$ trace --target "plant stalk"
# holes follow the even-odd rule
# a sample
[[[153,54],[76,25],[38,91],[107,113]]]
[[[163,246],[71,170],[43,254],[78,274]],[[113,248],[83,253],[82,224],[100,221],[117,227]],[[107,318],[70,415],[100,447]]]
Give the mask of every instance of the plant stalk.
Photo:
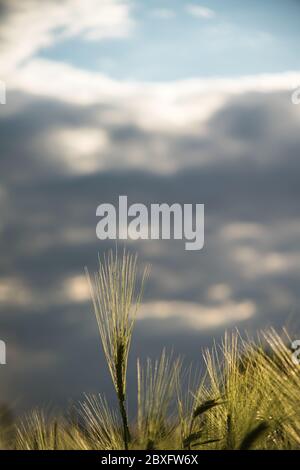
[[[122,393],[122,396],[119,396],[119,407],[123,425],[123,432],[124,446],[125,450],[128,450],[128,446],[131,439],[128,423],[127,413],[126,411],[125,398]]]

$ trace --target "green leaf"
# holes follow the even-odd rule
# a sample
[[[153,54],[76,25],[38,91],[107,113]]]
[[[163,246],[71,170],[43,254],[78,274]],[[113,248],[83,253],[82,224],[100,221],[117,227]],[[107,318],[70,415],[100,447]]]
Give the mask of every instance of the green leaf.
[[[211,440],[201,441],[197,442],[191,445],[193,446],[190,447],[194,447],[208,444],[218,442],[219,442],[223,439],[209,439]]]
[[[183,446],[184,448],[188,448],[191,444],[194,441],[200,438],[202,433],[202,432],[200,429],[199,431],[192,433],[183,441]]]
[[[224,403],[224,401],[222,402],[218,401],[218,399],[214,399],[212,400],[208,400],[204,402],[195,409],[193,415],[193,419],[203,414],[209,410]]]
[[[256,442],[264,435],[269,428],[269,424],[267,422],[263,421],[263,422],[259,423],[255,428],[248,432],[246,436],[243,439],[240,445],[239,450],[247,450],[251,449]]]

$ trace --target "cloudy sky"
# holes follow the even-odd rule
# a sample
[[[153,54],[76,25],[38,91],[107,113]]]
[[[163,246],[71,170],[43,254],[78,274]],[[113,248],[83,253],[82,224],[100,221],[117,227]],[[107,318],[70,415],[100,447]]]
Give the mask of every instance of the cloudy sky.
[[[292,104],[292,94],[300,85],[299,40],[300,3],[296,0],[237,1],[122,0],[0,0],[0,79],[6,86],[6,104],[0,104],[0,246],[0,338],[7,343],[7,365],[0,366],[1,382],[0,400],[23,410],[38,404],[61,405],[85,392],[100,390],[111,391],[99,343],[84,273],[84,266],[95,269],[98,254],[112,246],[96,238],[96,207],[103,202],[116,203],[120,194],[127,194],[130,202],[205,203],[205,245],[201,252],[186,252],[182,241],[129,241],[126,246],[139,253],[142,264],[150,261],[152,269],[133,342],[131,364],[137,356],[156,356],[165,344],[197,362],[203,348],[230,328],[253,331],[266,326],[288,325],[294,336],[298,333],[300,269],[300,105]],[[133,387],[134,375],[131,371],[128,384]]]

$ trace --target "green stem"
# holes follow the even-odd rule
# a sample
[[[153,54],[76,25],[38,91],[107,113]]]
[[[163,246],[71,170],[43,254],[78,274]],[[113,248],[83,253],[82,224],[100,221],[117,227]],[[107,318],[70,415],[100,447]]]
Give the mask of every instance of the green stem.
[[[123,432],[124,446],[125,450],[128,450],[128,445],[131,439],[128,423],[126,408],[125,403],[125,399],[122,395],[122,397],[119,397],[119,402],[120,412],[122,420],[123,426]]]
[[[120,412],[123,424],[123,432],[124,444],[125,450],[128,450],[128,444],[131,438],[129,430],[128,423],[126,408],[126,368],[123,367],[124,364],[126,364],[124,357],[125,357],[124,350],[124,345],[121,340],[117,348],[116,373],[116,385],[117,393],[119,404]]]

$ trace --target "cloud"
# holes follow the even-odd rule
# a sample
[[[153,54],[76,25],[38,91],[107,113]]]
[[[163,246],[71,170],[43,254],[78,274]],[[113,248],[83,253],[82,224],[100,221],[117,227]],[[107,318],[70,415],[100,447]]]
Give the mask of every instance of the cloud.
[[[259,239],[264,236],[266,231],[265,227],[261,224],[245,222],[239,222],[235,223],[231,223],[227,225],[222,228],[222,235],[225,239],[237,241],[251,239]]]
[[[41,290],[37,288],[21,276],[0,277],[0,307],[32,309],[33,312],[38,308],[43,308],[45,302],[53,307],[63,306],[68,304],[85,303],[90,299],[90,293],[87,281],[85,275],[78,274],[74,275],[70,274],[63,279],[60,285],[55,285],[53,290],[50,285],[47,291]]]
[[[207,19],[211,19],[215,17],[215,12],[211,9],[197,4],[190,4],[186,6],[186,11],[191,15],[197,18]]]
[[[28,304],[32,299],[29,292],[21,281],[13,277],[9,278],[5,278],[1,277],[0,280],[0,305],[14,305],[23,306]],[[16,296],[16,292],[19,294]]]
[[[159,301],[155,302],[150,302],[146,304],[142,304],[139,316],[139,321],[143,321],[143,319],[148,319],[149,321],[156,322],[158,328],[168,319],[168,330],[173,329],[177,330],[188,329],[204,330],[209,329],[214,329],[228,325],[232,325],[250,319],[256,312],[256,307],[254,303],[250,301],[236,302],[228,302],[214,306],[207,306],[190,302]]]
[[[297,161],[292,150],[287,152],[291,145],[298,146],[298,119],[297,107],[292,106],[287,93],[271,93],[275,87],[289,88],[290,76],[280,78],[276,76],[270,77],[263,94],[258,76],[243,88],[236,79],[236,88],[232,83],[225,93],[227,82],[216,83],[216,92],[211,91],[208,83],[202,82],[195,86],[180,89],[164,96],[164,88],[148,86],[130,89],[121,89],[110,95],[109,86],[95,92],[99,99],[92,100],[93,92],[89,86],[90,101],[72,103],[72,96],[59,100],[51,96],[48,87],[41,91],[44,95],[33,95],[25,101],[23,93],[11,93],[7,113],[10,106],[15,110],[8,119],[3,118],[0,130],[3,149],[2,168],[6,168],[8,181],[30,171],[28,166],[24,165],[17,174],[8,170],[12,168],[14,155],[18,158],[18,141],[5,138],[9,128],[14,127],[14,133],[23,144],[22,159],[34,158],[36,167],[44,174],[82,175],[98,171],[123,170],[137,170],[160,174],[173,175],[178,171],[191,169],[195,166],[203,170],[218,165],[233,165],[236,172],[243,165],[243,171],[250,171],[253,164],[261,165],[263,160],[265,165],[275,163],[284,165],[281,155],[286,154],[292,165],[297,166]],[[280,118],[280,113],[285,113],[285,123]],[[242,92],[242,90],[256,90],[260,92]],[[223,97],[218,104],[215,96]],[[67,88],[72,90],[72,81]],[[22,123],[26,118],[26,129]],[[215,99],[215,109],[211,106]],[[273,141],[274,147],[268,144]]]
[[[58,162],[63,161],[63,164],[67,166],[72,173],[77,173],[81,174],[88,173],[101,169],[101,161],[99,157],[103,154],[109,145],[107,135],[105,131],[98,128],[71,128],[57,129],[43,137],[41,144],[47,146],[51,145],[55,146],[56,157]]]
[[[255,248],[247,246],[244,247],[240,246],[235,249],[233,253],[233,258],[241,267],[245,277],[252,279],[252,278],[257,279],[261,277],[272,276],[272,275],[292,273],[293,271],[300,272],[300,251],[286,253],[274,252],[270,252],[266,251],[262,252]]]
[[[99,73],[87,71],[65,64],[43,59],[33,59],[11,75],[9,79],[10,89],[63,101],[71,104],[84,106],[89,105],[97,105],[108,106],[116,109],[116,113],[110,112],[110,119],[126,119],[129,124],[133,122],[143,129],[155,131],[167,131],[174,134],[183,128],[188,128],[190,133],[199,133],[199,124],[204,123],[218,110],[222,108],[230,97],[252,92],[263,93],[292,90],[295,83],[300,81],[300,72],[256,75],[233,78],[218,78],[182,80],[169,83],[147,83],[131,81],[122,82],[108,77]]]
[[[90,0],[86,3],[79,0],[46,0],[42,2],[35,0],[29,0],[23,3],[16,0],[1,0],[2,12],[0,40],[0,72],[2,77],[12,72],[23,62],[34,55],[43,48],[48,47],[61,40],[72,37],[79,36],[88,41],[97,41],[105,38],[116,37],[124,37],[129,35],[132,28],[133,22],[130,13],[130,5],[128,1],[116,0]]]
[[[64,283],[64,298],[69,299],[70,302],[86,302],[90,300],[91,296],[90,291],[86,277],[87,276],[81,275],[75,275],[77,276],[72,276],[66,279]]]

